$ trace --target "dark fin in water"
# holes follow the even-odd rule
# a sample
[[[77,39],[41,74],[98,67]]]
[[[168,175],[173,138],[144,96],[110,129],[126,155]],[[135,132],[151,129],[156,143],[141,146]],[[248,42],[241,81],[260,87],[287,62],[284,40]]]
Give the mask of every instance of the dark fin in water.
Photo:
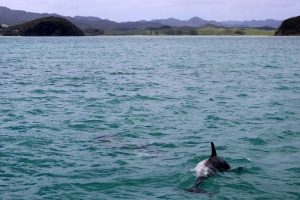
[[[190,188],[185,190],[188,192],[197,193],[210,194],[208,192],[199,188]]]
[[[211,152],[212,152],[210,157],[218,156],[217,155],[216,150],[213,142],[211,142]]]

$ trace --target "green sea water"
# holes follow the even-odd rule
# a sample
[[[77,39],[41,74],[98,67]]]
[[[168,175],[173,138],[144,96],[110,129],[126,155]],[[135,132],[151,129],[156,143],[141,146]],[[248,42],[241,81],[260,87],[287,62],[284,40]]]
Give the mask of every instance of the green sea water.
[[[196,199],[300,199],[300,37],[136,37],[52,37],[0,37],[0,199]],[[219,155],[223,156],[233,168],[244,167],[241,171],[223,173],[209,178],[200,186],[211,195],[184,192],[194,184],[195,177],[191,171],[197,163],[210,156],[210,141],[215,143]]]

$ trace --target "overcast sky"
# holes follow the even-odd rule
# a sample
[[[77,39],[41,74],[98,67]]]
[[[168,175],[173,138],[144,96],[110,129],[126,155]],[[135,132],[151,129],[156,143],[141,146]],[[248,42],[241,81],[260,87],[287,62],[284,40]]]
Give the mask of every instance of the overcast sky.
[[[210,20],[216,20],[220,21],[225,20],[240,20],[263,19],[267,19],[271,18],[276,19],[284,19],[293,16],[300,15],[300,0],[0,0],[0,6],[5,6],[13,9],[24,10],[34,12],[38,12],[57,13],[63,15],[73,16],[77,15],[88,16],[96,16],[102,18],[118,21],[130,21],[166,18],[172,17],[182,19],[188,19],[195,16]]]

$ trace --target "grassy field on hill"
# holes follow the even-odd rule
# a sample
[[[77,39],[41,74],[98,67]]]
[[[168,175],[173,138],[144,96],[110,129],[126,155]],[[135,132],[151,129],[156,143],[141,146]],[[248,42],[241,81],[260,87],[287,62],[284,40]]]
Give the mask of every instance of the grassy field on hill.
[[[226,28],[222,27],[208,26],[200,28],[184,27],[179,27],[161,26],[163,27],[155,28],[133,29],[129,30],[107,29],[103,30],[97,29],[92,28],[83,30],[83,31],[86,36],[109,35],[151,35],[155,36],[156,35],[160,36],[167,35],[203,35],[207,36],[211,35],[222,36],[249,36],[253,35],[272,36],[275,34],[276,29],[264,28]],[[2,32],[6,29],[2,28]],[[1,27],[0,29],[0,36],[1,34]]]
[[[275,31],[276,30],[267,30],[255,28],[230,28],[232,29],[218,28],[213,27],[209,28],[202,28],[198,29],[198,35],[263,35],[270,36],[274,35]]]
[[[221,36],[222,35],[229,36],[250,35],[255,35],[272,36],[274,35],[276,30],[274,29],[252,28],[234,28],[212,27],[195,28],[187,27],[171,27],[165,26],[167,27],[153,28],[141,29],[124,31],[112,30],[106,30],[102,31],[103,36],[104,35],[217,35]]]

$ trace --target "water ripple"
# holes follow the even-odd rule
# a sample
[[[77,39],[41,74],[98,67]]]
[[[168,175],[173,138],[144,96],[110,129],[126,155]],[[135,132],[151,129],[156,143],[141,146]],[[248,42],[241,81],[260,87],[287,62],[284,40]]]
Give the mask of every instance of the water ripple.
[[[7,199],[209,199],[299,199],[299,158],[300,125],[299,83],[300,43],[298,38],[247,37],[143,37],[128,37],[40,38],[0,37],[0,199]],[[233,170],[228,173],[221,173],[206,180],[201,187],[211,193],[210,197],[183,191],[194,184],[195,178],[191,170],[200,161],[209,158],[211,140],[216,143],[218,154],[229,162]]]

